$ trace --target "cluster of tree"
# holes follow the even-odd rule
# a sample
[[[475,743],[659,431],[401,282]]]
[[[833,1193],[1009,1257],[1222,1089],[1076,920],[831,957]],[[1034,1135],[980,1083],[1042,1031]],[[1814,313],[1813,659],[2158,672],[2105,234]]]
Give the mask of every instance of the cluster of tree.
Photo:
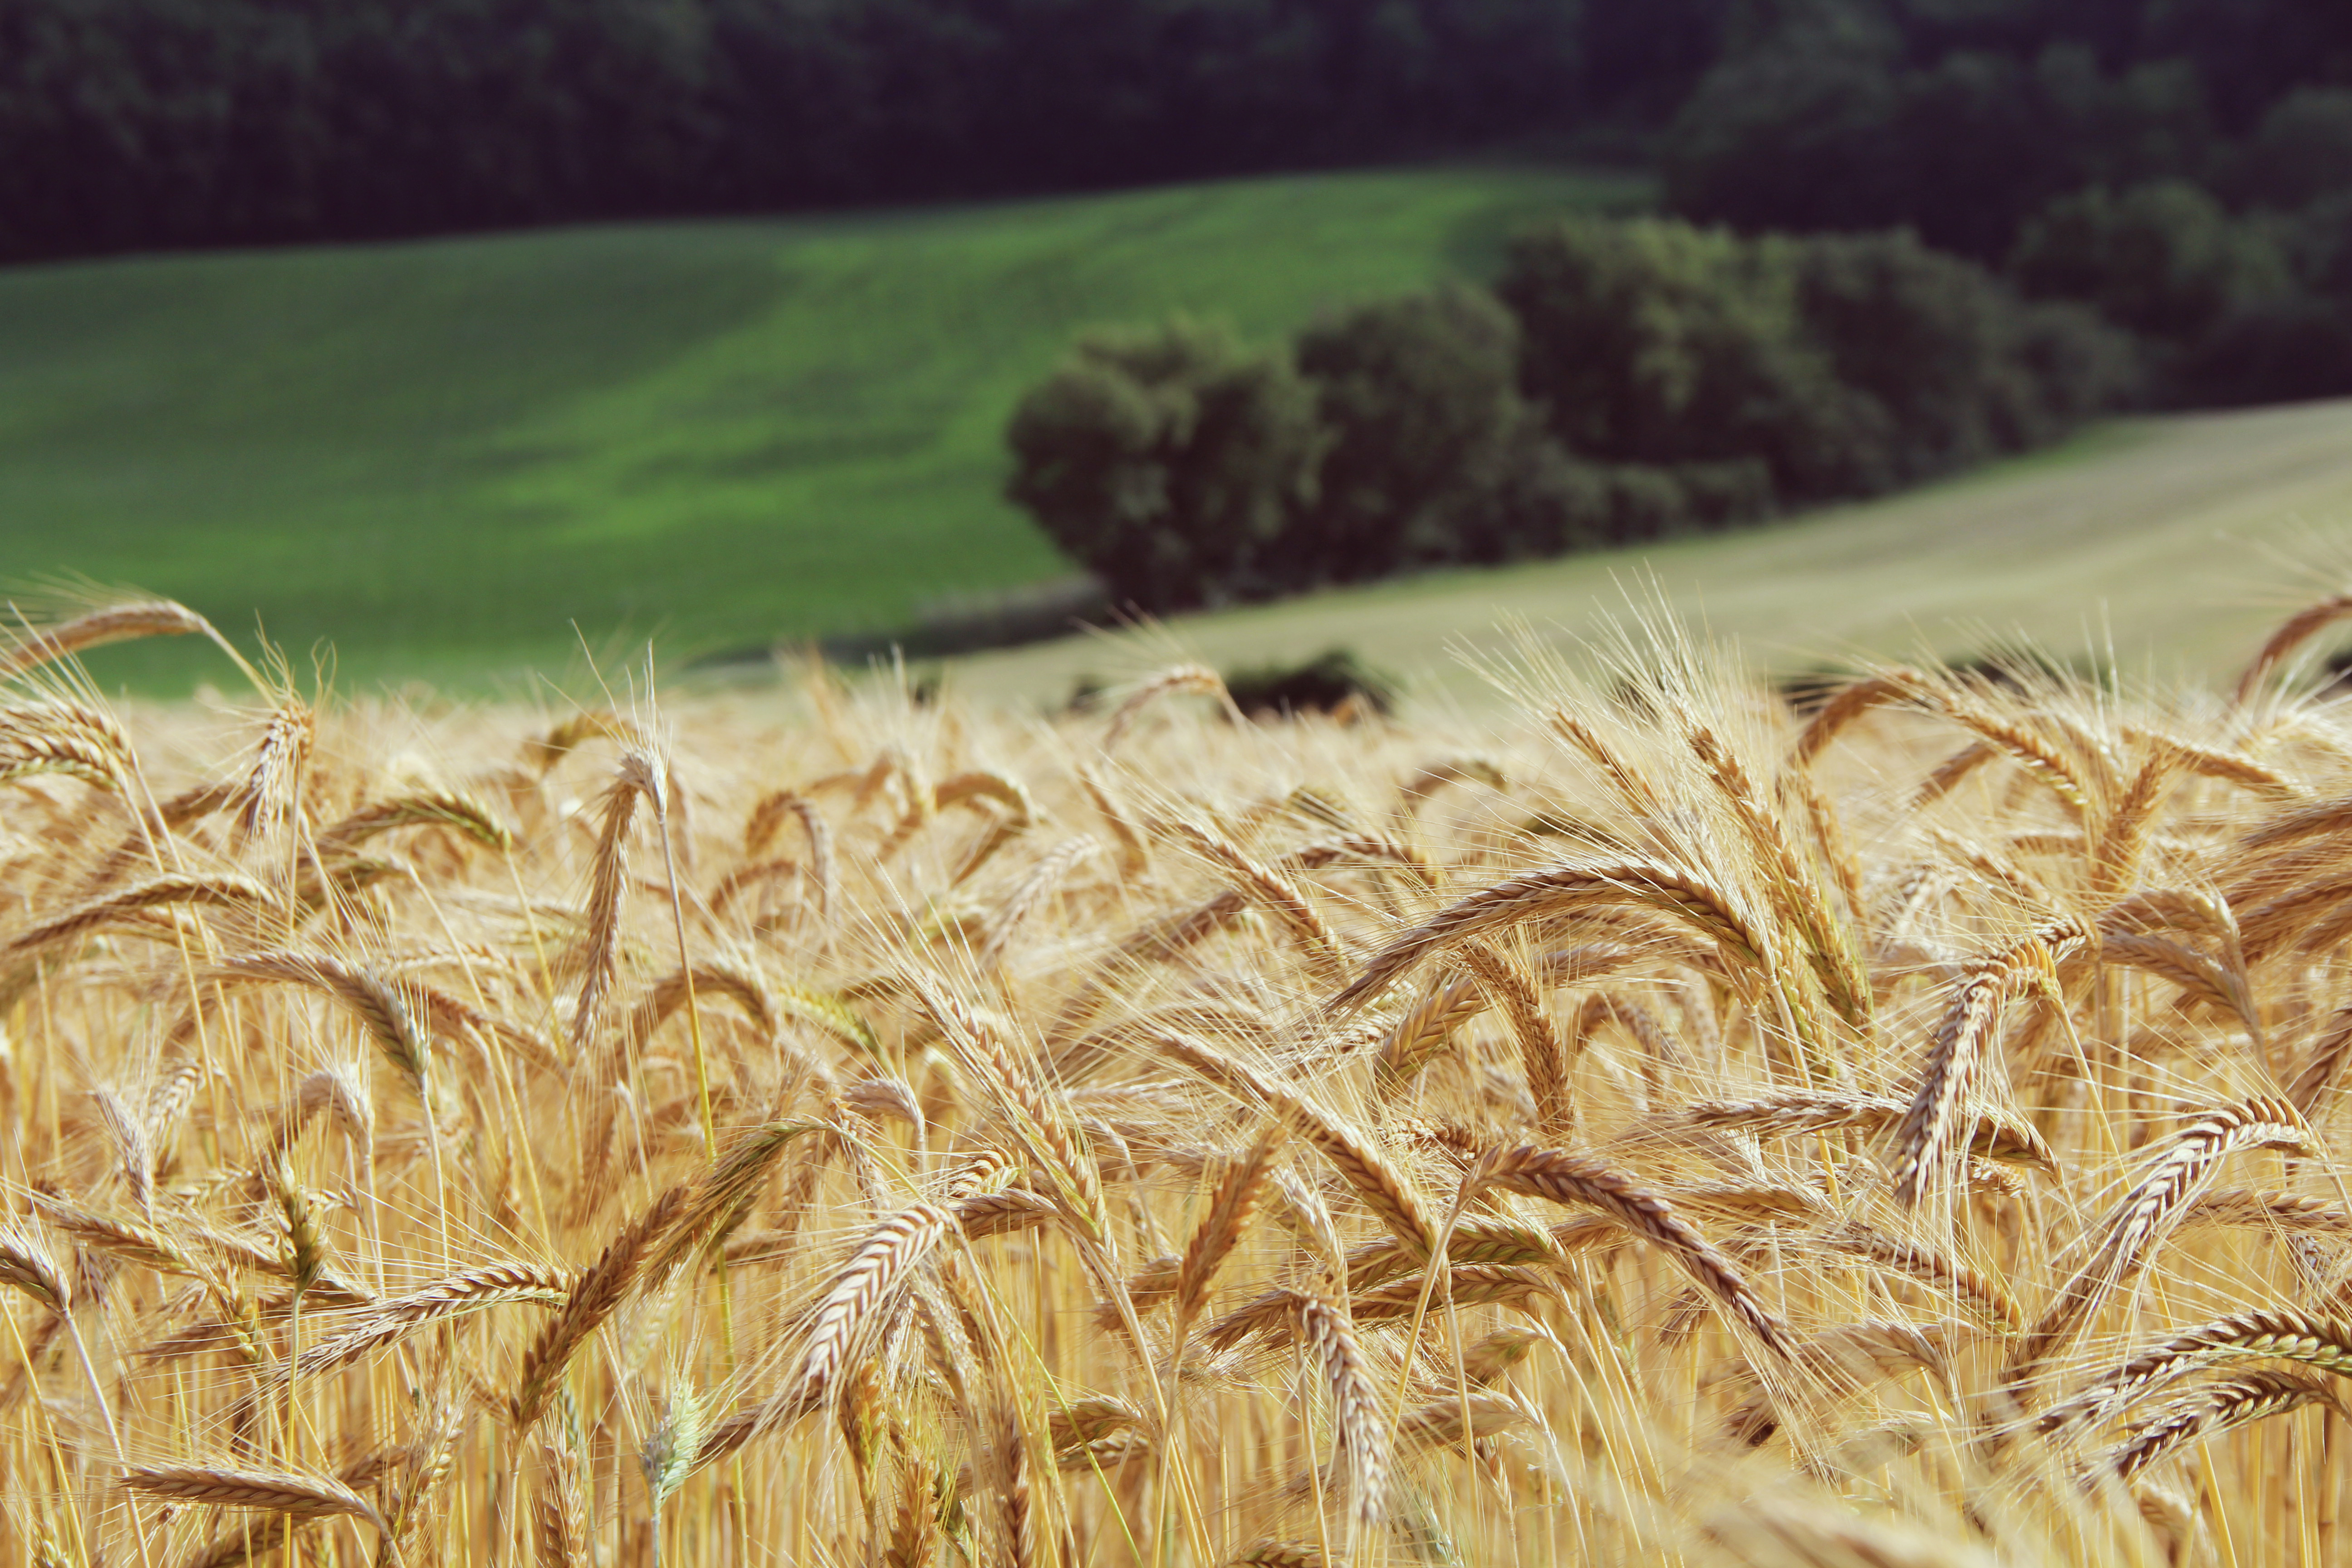
[[[1458,285],[1362,306],[1315,324],[1281,348],[1250,349],[1222,330],[1191,321],[1091,334],[1018,405],[1007,433],[1015,461],[1009,494],[1118,598],[1155,611],[1256,597],[1445,564],[1494,563],[1731,525],[1799,504],[1872,493],[2048,440],[2134,392],[2139,369],[2129,340],[2076,306],[2029,302],[1979,265],[1927,248],[1908,233],[1749,239],[1668,220],[1571,220],[1519,237],[1493,291]]]
[[[1958,6],[1948,0],[1755,0],[1727,27],[1717,61],[1675,118],[1662,155],[1670,207],[1690,218],[1757,231],[1913,228],[1931,243],[2001,268],[2030,296],[2083,300],[2147,344],[2153,396],[2171,404],[2210,404],[2352,393],[2352,8],[2336,0],[2002,0]]]
[[[2290,344],[2318,318],[2344,218],[2311,206],[2352,181],[2352,8],[2339,0],[0,0],[0,258],[155,247],[375,237],[546,221],[1010,194],[1568,142],[1647,156],[1660,130],[1672,204],[1682,215],[1752,230],[1914,227],[1931,244],[2001,266],[2037,224],[2047,245],[2102,225],[2157,228],[2191,272],[2204,247],[2241,253],[2219,336],[2168,339],[2189,387],[2210,360],[2222,382]],[[2212,211],[2194,214],[2166,181],[2202,191],[2232,235],[2215,242]]]
[[[995,195],[1462,152],[1570,132],[1606,114],[1663,121],[1707,66],[1724,0],[1658,0],[1654,9],[1553,0],[0,0],[0,258],[173,246],[373,237],[547,221]]]

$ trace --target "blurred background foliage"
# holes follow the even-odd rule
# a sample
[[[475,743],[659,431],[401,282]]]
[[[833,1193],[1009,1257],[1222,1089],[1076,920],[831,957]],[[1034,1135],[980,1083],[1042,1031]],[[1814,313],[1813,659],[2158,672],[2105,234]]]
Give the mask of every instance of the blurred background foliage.
[[[399,235],[543,222],[1038,193],[1520,147],[1660,161],[1677,213],[1751,228],[1914,228],[1930,244],[1997,264],[2045,206],[2085,188],[2188,181],[2238,212],[2300,219],[2352,177],[2352,14],[2335,0],[6,0],[0,16],[0,241],[13,256]]]
[[[2352,8],[2291,0],[1741,0],[1707,13],[1649,16],[1657,33],[1713,35],[1707,68],[1620,51],[1657,73],[1650,89],[1602,92],[1594,58],[1551,127],[1651,150],[1673,221],[1570,222],[1523,235],[1487,298],[1465,288],[1360,307],[1255,357],[1187,323],[1090,338],[1014,415],[1013,496],[1118,595],[1153,610],[1258,597],[1423,566],[1502,561],[1718,528],[1827,500],[1871,495],[2053,440],[2095,414],[2120,408],[2231,405],[2352,393]],[[1580,51],[1618,37],[1596,23],[1628,8],[1591,6],[1576,36]]]
[[[2048,442],[2139,392],[2145,376],[2135,339],[2081,305],[2030,302],[1973,262],[1928,249],[1908,232],[1747,238],[1671,220],[1576,218],[1530,229],[1515,243],[1493,292],[1457,283],[1328,315],[1284,345],[1256,350],[1192,321],[1093,333],[1017,407],[1009,430],[1016,468],[1008,493],[1120,601],[1157,612],[1275,595],[1448,564],[1489,564],[1721,528],[1824,500],[1866,496]]]
[[[2005,270],[2030,297],[2083,300],[2148,346],[2148,400],[2174,407],[2334,395],[2352,390],[2352,276],[2343,260],[2352,226],[2352,8],[2310,0],[1756,0],[1727,12],[1716,59],[1657,144],[1670,208],[1696,221],[1794,230],[1909,228],[1929,244]]]
[[[426,233],[516,224],[1033,194],[1402,157],[1472,147],[1580,122],[1561,110],[1620,71],[1591,52],[1579,7],[1535,0],[6,0],[0,24],[0,242],[15,256]],[[1658,47],[1643,26],[1619,45],[1643,80],[1696,74],[1705,54]]]
[[[420,644],[497,643],[520,601],[492,544],[560,531],[579,564],[544,592],[594,627],[656,622],[694,603],[709,638],[876,628],[909,597],[1046,581],[1053,551],[984,496],[996,482],[1116,602],[1156,610],[1246,600],[1436,566],[1490,563],[1706,531],[1903,486],[2046,442],[2105,411],[2218,406],[2352,394],[2352,6],[2316,0],[0,0],[0,260],[401,238],[500,228],[934,204],[1143,187],[1279,171],[1615,168],[1656,180],[1657,217],[1542,221],[1513,239],[1430,235],[1444,268],[1300,255],[1299,308],[1260,312],[1207,289],[1042,295],[1006,268],[1021,338],[1098,319],[1061,363],[995,342],[971,300],[915,323],[795,324],[791,335],[833,345],[782,389],[743,352],[688,387],[671,348],[646,361],[679,384],[662,421],[633,405],[592,435],[499,424],[400,469],[446,476],[429,517],[404,489],[337,480],[336,501],[392,574],[427,535],[465,605],[421,608],[383,575],[380,613]],[[113,552],[64,563],[102,574],[141,558],[196,493],[227,523],[301,547],[319,494],[256,456],[249,481],[207,490],[149,458],[111,466],[155,492],[93,488],[37,420],[6,430],[20,533],[68,518]],[[0,396],[45,408],[91,380],[80,358],[51,376],[51,337],[110,342],[139,331],[142,304],[87,331],[11,320]],[[718,341],[661,324],[703,303],[625,288],[544,353],[498,353],[497,385],[599,340]],[[786,335],[766,239],[712,232],[700,244],[743,254],[724,330],[774,318],[761,353]],[[690,585],[693,529],[737,563],[758,559],[780,506],[805,510],[790,572]],[[273,363],[223,361],[219,392],[159,416],[167,437],[240,416],[258,384],[300,391]],[[382,329],[418,367],[358,365],[346,379],[415,391],[436,380],[415,300],[388,295]],[[963,336],[985,398],[889,377]],[[1101,243],[1205,274],[1216,268],[1130,225]],[[855,495],[792,479],[874,447]],[[1050,620],[1026,605],[955,609],[973,625]],[[276,608],[281,627],[309,631],[316,583]],[[190,442],[201,458],[286,446],[274,425],[257,443]],[[219,551],[185,532],[192,594]],[[982,427],[1011,411],[1008,459]],[[448,420],[464,396],[417,394]],[[26,301],[55,289],[20,267]]]

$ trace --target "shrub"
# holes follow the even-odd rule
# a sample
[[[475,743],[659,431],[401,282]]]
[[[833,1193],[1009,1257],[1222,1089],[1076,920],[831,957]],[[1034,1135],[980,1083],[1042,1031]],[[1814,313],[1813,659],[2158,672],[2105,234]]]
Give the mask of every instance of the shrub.
[[[1019,405],[1009,434],[1016,467],[1009,491],[1073,557],[1103,578],[1115,598],[1156,610],[1290,592],[1450,563],[1496,563],[1614,540],[1628,507],[1605,472],[1560,453],[1517,388],[1519,342],[1516,321],[1486,292],[1459,285],[1349,310],[1305,331],[1295,356],[1246,353],[1224,333],[1180,321],[1152,332],[1097,334]],[[1668,521],[1678,527],[1684,513],[1677,489]]]
[[[1729,223],[1746,230],[1915,228],[1932,245],[1988,261],[2003,254],[2026,217],[2058,193],[2097,182],[2118,184],[2200,174],[2214,137],[2198,72],[2183,61],[2146,62],[2110,74],[2092,49],[2058,41],[2028,57],[1984,48],[1953,48],[1914,61],[1895,29],[1850,7],[1807,7],[1751,48],[1729,50],[1682,108],[1667,138],[1663,159],[1669,210],[1696,221]]]
[[[1930,250],[1907,232],[1810,238],[1799,251],[1799,310],[1806,331],[1822,345],[1839,381],[1867,400],[1868,485],[1910,482],[2053,437],[2126,392],[2133,380],[2128,345],[2080,310],[2068,306],[2022,307],[2014,294],[1986,270],[1954,256]]]
[[[1007,490],[1072,558],[1101,577],[1115,597],[1155,612],[1262,594],[1283,582],[1275,560],[1294,510],[1311,495],[1322,440],[1312,389],[1283,353],[1248,353],[1223,330],[1178,320],[1154,330],[1099,332],[1082,341],[1068,360],[1019,404],[1008,432],[1016,467]]]
[[[1778,0],[1751,7],[1668,132],[1661,158],[1670,211],[1745,230],[1915,230],[1928,245],[2006,268],[2033,299],[2085,304],[2141,342],[2128,355],[2053,319],[2036,323],[2020,357],[2070,372],[2023,402],[1990,392],[1897,421],[1889,477],[1927,472],[1983,447],[1986,419],[2033,426],[2100,403],[2105,387],[2139,382],[2168,405],[2228,403],[2330,394],[2352,385],[2344,363],[2352,315],[2296,296],[2302,210],[2352,190],[2352,91],[2339,80],[2344,8],[2288,0],[2165,0],[2127,28],[2108,7],[1893,5],[1864,0]],[[2352,289],[2320,288],[2320,295],[2352,301]],[[2256,212],[2234,217],[2220,196]]]
[[[1901,174],[1892,157],[1887,128],[1899,111],[1900,87],[1880,39],[1868,37],[1807,37],[1727,58],[1706,77],[1674,121],[1662,153],[1668,210],[1697,221],[1727,223],[1745,228],[1874,227],[1893,220],[1901,201]]]
[[[1326,439],[1315,500],[1281,542],[1280,574],[1297,586],[1386,575],[1404,567],[1484,557],[1476,515],[1511,462],[1528,459],[1521,447],[1531,416],[1517,392],[1518,331],[1511,315],[1485,290],[1456,285],[1363,306],[1308,329],[1298,341],[1298,369],[1314,383]]]
[[[1531,231],[1513,245],[1497,291],[1518,317],[1527,338],[1521,379],[1529,395],[1545,404],[1554,436],[1573,454],[1603,461],[1658,466],[1762,460],[1781,497],[1832,493],[1854,466],[1850,447],[1860,410],[1801,328],[1796,301],[1796,250],[1784,241],[1745,242],[1727,232],[1651,219],[1617,224],[1576,219]]]
[[[1461,285],[1358,307],[1308,328],[1291,354],[1247,353],[1224,333],[1188,324],[1091,337],[1015,413],[1012,495],[1118,597],[1154,610],[1264,595],[1444,563],[1486,563],[1730,526],[1802,502],[1867,494],[2053,437],[2135,387],[2128,341],[2078,307],[2026,304],[1995,276],[1902,234],[1753,240],[1676,222],[1574,220],[1537,228],[1514,242],[1496,296]]]
[[[2184,344],[2212,330],[2233,310],[2288,292],[2289,276],[2278,247],[2253,226],[2234,221],[2216,199],[2195,185],[2175,181],[2143,184],[2117,193],[2098,185],[2056,199],[2021,229],[2009,261],[2010,271],[2028,295],[2088,302],[2115,324],[2160,341]]]
[[[1236,708],[1251,717],[1283,717],[1307,711],[1330,713],[1354,710],[1387,714],[1392,711],[1400,691],[1394,679],[1366,665],[1352,649],[1336,646],[1307,660],[1289,665],[1276,663],[1236,669],[1223,678]]]
[[[1549,439],[1531,439],[1473,513],[1478,550],[1465,549],[1462,560],[1481,563],[1551,556],[1592,548],[1651,542],[1730,526],[1769,514],[1775,506],[1771,475],[1757,459],[1671,465],[1598,463],[1570,456]]]
[[[2352,394],[2352,310],[2343,301],[2294,292],[2249,302],[2233,309],[2180,355],[2174,378],[2181,400],[2217,405],[2240,405]]]
[[[2284,209],[2296,208],[2352,188],[2352,89],[2312,88],[2294,91],[2273,105],[2235,159],[2228,184],[2232,195],[2242,202]]]
[[[1597,548],[1616,541],[1608,475],[1601,467],[1570,457],[1545,429],[1538,409],[1522,404],[1522,417],[1492,454],[1492,465],[1455,514],[1450,560],[1467,564],[1491,564]]]
[[[2316,277],[2336,270],[2339,253],[2326,203],[2312,212],[2309,221],[2233,217],[2205,190],[2175,182],[2138,185],[2118,193],[2096,186],[2053,202],[2021,232],[2010,266],[2030,294],[2084,300],[2117,325],[2143,335],[2153,385],[2163,401],[2177,405],[2235,404],[2327,394],[2352,388],[2352,327],[2340,309],[2310,292],[2296,274]]]
[[[2021,448],[2058,439],[2083,423],[2105,412],[2131,405],[2146,396],[2147,379],[2141,346],[2127,334],[2110,327],[2087,309],[2063,302],[2025,303],[2020,310],[2012,352],[2033,376],[2039,423],[2020,429],[2015,446]]]
[[[2352,301],[2352,187],[2309,204],[2279,224],[2278,231],[2296,282],[2306,290],[2332,300]]]
[[[1686,479],[1698,518],[1718,521],[1727,507],[1751,516],[1780,504],[1869,493],[2052,437],[2129,390],[2133,377],[2128,345],[2076,310],[2025,307],[1999,279],[1965,259],[1931,251],[1906,233],[1744,240],[1724,231],[1653,220],[1627,225],[1560,224],[1527,236],[1514,249],[1499,290],[1524,323],[1524,384],[1546,406],[1553,433],[1576,456],[1684,470],[1709,465],[1710,478]],[[1749,466],[1727,491],[1724,464]]]

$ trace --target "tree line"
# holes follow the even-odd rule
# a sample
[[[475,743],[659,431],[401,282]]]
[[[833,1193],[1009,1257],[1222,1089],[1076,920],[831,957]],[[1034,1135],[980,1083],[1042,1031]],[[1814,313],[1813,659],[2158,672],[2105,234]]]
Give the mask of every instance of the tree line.
[[[1708,66],[1725,0],[1657,0],[1641,11],[1570,0],[0,0],[0,258],[135,248],[370,237],[534,223],[1004,195],[1463,152],[1618,118],[1659,124]]]
[[[1458,283],[1337,313],[1276,346],[1248,346],[1217,326],[1185,320],[1090,333],[1019,405],[1010,424],[1011,496],[1120,600],[1154,612],[1251,599],[1448,564],[1486,564],[1736,525],[1816,501],[1873,494],[2049,440],[2134,394],[2143,372],[2135,341],[2081,305],[2028,300],[1985,267],[1926,247],[1910,232],[1747,238],[1667,219],[1574,219],[1520,236],[1492,290]]]
[[[1715,62],[1675,113],[1659,148],[1668,206],[1681,216],[1749,231],[1912,229],[1930,243],[2000,268],[2030,297],[2083,300],[2147,345],[2147,395],[2169,405],[2205,405],[2352,393],[2352,8],[2336,0],[2005,0],[1960,6],[1940,0],[1754,0],[1727,22]]]
[[[2045,438],[2105,406],[2208,405],[2352,393],[2352,7],[2338,0],[0,0],[0,260],[158,247],[377,237],[528,224],[1026,193],[1514,148],[1606,150],[1654,165],[1673,223],[1566,226],[1527,239],[1493,290],[1461,286],[1361,307],[1270,349],[1190,322],[1093,334],[1015,418],[1016,496],[1129,599],[1158,607],[1252,596],[1424,565],[1504,560],[1741,521],[1827,498],[1867,494]]]
[[[2120,197],[2150,181],[2195,188],[2233,220],[2252,213],[2291,217],[2345,181],[2352,7],[2320,0],[0,0],[0,258],[165,247],[368,237],[530,223],[1042,192],[1496,148],[1605,149],[1661,163],[1675,211],[1749,228],[1915,228],[1936,246],[2000,263],[2051,204],[2092,188]],[[2343,222],[2264,220],[2233,247],[2276,253],[2231,287],[2244,294],[2332,264]],[[2155,226],[2193,250],[2210,216],[2175,197]]]
[[[1120,595],[1154,609],[1254,597],[1420,567],[1508,560],[1750,521],[1798,505],[1874,493],[2046,440],[2105,408],[2225,405],[2352,393],[2352,5],[2320,0],[1739,0],[1708,18],[1707,63],[1673,101],[1651,99],[1665,210],[1679,221],[1563,225],[1524,237],[1492,291],[1460,287],[1361,307],[1276,348],[1252,350],[1194,322],[1093,334],[1022,404],[1011,426],[1014,498]],[[1595,7],[1587,21],[1622,24],[1636,7]]]

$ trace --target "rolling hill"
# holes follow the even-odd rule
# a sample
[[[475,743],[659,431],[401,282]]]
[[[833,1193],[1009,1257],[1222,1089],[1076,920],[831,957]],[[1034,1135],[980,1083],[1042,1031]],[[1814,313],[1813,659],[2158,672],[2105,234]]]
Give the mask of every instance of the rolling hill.
[[[462,687],[657,634],[669,656],[903,623],[927,599],[1032,583],[1066,570],[1040,534],[1000,497],[1003,423],[1014,399],[1087,324],[1185,310],[1271,335],[1335,304],[1488,268],[1511,227],[1567,205],[1639,205],[1646,188],[1633,177],[1498,168],[1434,168],[1244,181],[995,206],[567,230],[404,244],[141,258],[0,272],[0,575],[17,584],[72,576],[183,597],[236,635],[259,624],[297,658],[331,638],[346,682],[422,677]],[[186,690],[184,654],[142,647],[99,656],[101,679]]]
[[[1738,639],[1752,662],[1784,672],[1842,664],[1859,657],[1969,656],[2025,638],[2063,658],[2110,660],[2126,676],[2221,678],[2237,668],[2285,610],[2352,580],[2352,400],[2263,409],[2112,421],[2063,446],[1908,493],[1726,535],[1669,542],[1513,568],[1439,574],[1205,616],[1112,637],[1083,637],[958,660],[949,678],[961,691],[1044,703],[1066,698],[1079,677],[1116,681],[1184,657],[1224,667],[1296,658],[1343,645],[1403,679],[1414,700],[1480,705],[1492,691],[1456,655],[1509,650],[1513,621],[1569,649],[1605,613],[1669,602],[1678,618],[1704,636]]]

